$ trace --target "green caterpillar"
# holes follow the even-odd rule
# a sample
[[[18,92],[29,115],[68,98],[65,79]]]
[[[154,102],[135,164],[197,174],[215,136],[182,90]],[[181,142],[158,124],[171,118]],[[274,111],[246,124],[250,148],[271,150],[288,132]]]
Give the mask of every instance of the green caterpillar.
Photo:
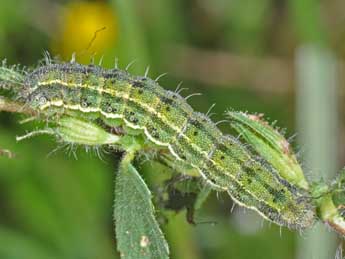
[[[191,166],[215,189],[228,192],[235,202],[250,209],[254,209],[265,218],[280,225],[295,229],[305,228],[311,226],[315,219],[315,212],[310,195],[306,189],[289,181],[268,163],[257,157],[234,137],[224,135],[206,115],[193,111],[184,98],[175,92],[168,91],[159,86],[157,82],[146,77],[132,76],[125,71],[117,69],[108,70],[94,65],[85,66],[74,62],[70,63],[56,63],[50,62],[25,75],[22,80],[17,81],[15,89],[16,97],[31,108],[38,111],[46,120],[55,121],[60,125],[57,132],[65,141],[80,143],[88,145],[109,144],[113,139],[110,134],[104,135],[105,142],[90,139],[88,135],[83,136],[82,130],[96,132],[95,136],[102,135],[103,128],[121,129],[121,134],[135,138],[143,146],[148,146],[153,149],[169,153],[177,162]],[[72,122],[80,122],[74,126]]]

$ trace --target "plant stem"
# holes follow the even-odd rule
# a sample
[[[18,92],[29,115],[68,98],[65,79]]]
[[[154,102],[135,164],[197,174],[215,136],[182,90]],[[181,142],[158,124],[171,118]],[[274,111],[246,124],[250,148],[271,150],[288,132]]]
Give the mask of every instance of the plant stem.
[[[20,113],[33,116],[38,114],[36,112],[30,108],[21,103],[17,102],[15,102],[4,97],[0,97],[0,112],[2,111],[16,113]]]

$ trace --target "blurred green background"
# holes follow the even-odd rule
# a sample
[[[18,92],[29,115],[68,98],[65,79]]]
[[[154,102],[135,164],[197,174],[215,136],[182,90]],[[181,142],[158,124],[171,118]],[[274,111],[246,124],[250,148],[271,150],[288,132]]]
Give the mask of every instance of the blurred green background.
[[[89,63],[93,57],[96,63],[103,57],[103,66],[112,68],[117,57],[122,68],[134,60],[129,72],[143,75],[147,66],[150,66],[150,77],[155,78],[164,72],[169,73],[159,81],[165,88],[174,90],[181,80],[187,89],[182,95],[199,92],[204,94],[188,100],[197,111],[205,112],[215,102],[213,121],[221,120],[226,109],[263,113],[271,121],[277,120],[277,126],[286,130],[286,137],[299,133],[291,142],[299,154],[309,179],[316,180],[321,176],[329,180],[345,161],[344,145],[345,137],[342,103],[344,99],[343,60],[345,56],[345,2],[341,0],[318,1],[306,0],[123,0],[102,1],[0,0],[0,59],[6,58],[9,64],[22,64],[29,67],[37,65],[45,50],[67,61],[75,51],[78,62]],[[31,126],[17,124],[21,117],[10,114],[0,113],[0,147],[12,150],[16,155],[15,159],[0,158],[0,259],[91,258],[117,258],[112,219],[114,178],[118,158],[105,154],[103,162],[94,154],[87,154],[80,149],[77,160],[63,148],[47,157],[56,146],[54,139],[40,136],[17,144],[14,136],[24,134]],[[186,222],[184,213],[172,213],[163,227],[170,245],[172,258],[191,259],[204,258],[225,259],[263,258],[335,258],[336,246],[342,243],[326,233],[323,226],[313,228],[312,232],[296,233],[267,223],[254,213],[236,206],[231,213],[232,201],[227,195],[213,193],[196,217],[196,221],[216,221],[217,225],[205,224],[191,226]],[[157,168],[146,162],[141,169],[150,187],[155,188]],[[223,123],[221,127],[224,132],[229,132],[229,126]]]

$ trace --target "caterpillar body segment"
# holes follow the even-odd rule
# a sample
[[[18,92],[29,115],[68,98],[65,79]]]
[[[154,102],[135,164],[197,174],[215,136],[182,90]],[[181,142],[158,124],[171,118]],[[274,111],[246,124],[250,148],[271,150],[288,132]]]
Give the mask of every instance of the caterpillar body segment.
[[[230,136],[225,136],[207,116],[194,111],[184,98],[177,93],[165,90],[155,81],[145,77],[132,76],[125,71],[116,69],[108,70],[93,66],[85,66],[75,63],[64,63],[60,64],[52,64],[38,68],[26,77],[23,89],[20,95],[27,103],[31,107],[38,110],[46,116],[66,115],[96,123],[97,119],[110,126],[119,125],[125,129],[126,134],[140,134],[159,149],[166,149],[178,161],[188,164],[197,169],[207,182],[215,188],[227,191],[236,202],[248,208],[254,209],[267,219],[281,225],[296,229],[305,228],[313,224],[315,217],[314,209],[307,191],[291,184],[280,176],[272,167],[256,157],[236,139]]]

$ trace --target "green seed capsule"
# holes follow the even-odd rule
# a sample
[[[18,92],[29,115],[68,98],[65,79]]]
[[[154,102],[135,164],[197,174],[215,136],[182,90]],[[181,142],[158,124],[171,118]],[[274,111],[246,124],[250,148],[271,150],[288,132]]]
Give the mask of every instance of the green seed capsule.
[[[56,131],[60,137],[64,142],[71,143],[87,145],[92,146],[97,145],[112,144],[117,143],[120,139],[120,137],[109,133],[100,127],[96,125],[89,122],[86,122],[82,120],[71,117],[64,117],[59,120],[58,125]]]
[[[308,183],[306,180],[302,170],[293,152],[290,148],[289,143],[284,137],[266,122],[262,120],[260,115],[252,115],[241,112],[228,112],[227,114],[231,121],[231,125],[241,136],[244,140],[252,146],[257,153],[268,161],[277,171],[280,175],[292,184],[304,189],[308,189]]]

